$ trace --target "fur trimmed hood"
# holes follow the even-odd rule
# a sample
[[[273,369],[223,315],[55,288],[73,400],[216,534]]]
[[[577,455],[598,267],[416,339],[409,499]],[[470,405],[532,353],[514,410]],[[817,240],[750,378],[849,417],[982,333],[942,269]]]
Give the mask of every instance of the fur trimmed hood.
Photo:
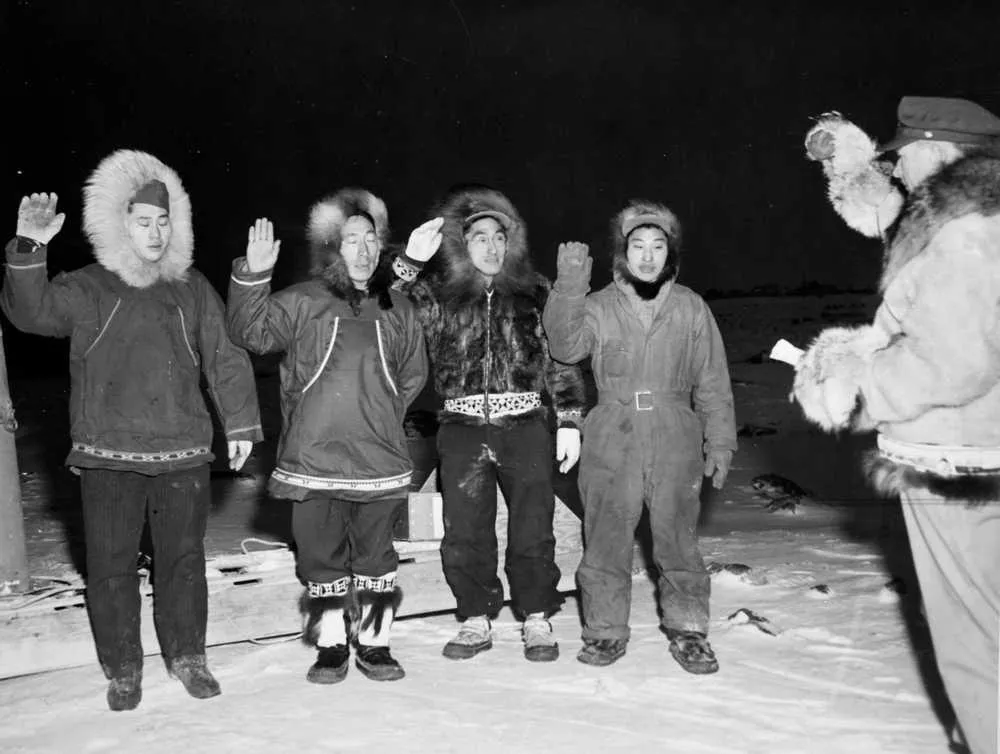
[[[369,283],[368,297],[377,297],[382,310],[392,308],[389,290],[393,277],[391,271],[391,254],[388,246],[390,233],[387,208],[384,201],[365,189],[351,187],[342,189],[314,204],[310,212],[307,230],[310,259],[310,277],[321,280],[334,295],[349,302],[356,315],[359,311],[364,294],[356,288],[350,278],[346,264],[340,252],[343,226],[350,217],[358,215],[367,216],[373,223],[380,248],[380,256],[376,271]]]
[[[104,159],[90,176],[84,188],[83,228],[93,247],[95,258],[101,266],[120,277],[128,286],[145,289],[159,281],[184,281],[192,263],[194,243],[190,200],[176,172],[148,153],[131,150],[119,150]],[[169,194],[171,232],[168,246],[162,258],[154,263],[143,260],[136,252],[127,231],[127,220],[130,201],[139,189],[154,179],[164,182]]]
[[[452,190],[438,206],[432,216],[445,218],[441,231],[443,237],[440,249],[428,264],[427,274],[439,291],[442,300],[467,300],[477,298],[483,293],[480,274],[471,261],[464,236],[466,219],[476,213],[493,211],[501,213],[510,219],[505,225],[507,237],[507,248],[501,272],[493,278],[493,287],[501,294],[521,294],[535,296],[539,278],[534,270],[529,256],[526,225],[511,201],[502,193],[486,186],[464,186]]]
[[[946,166],[915,189],[906,199],[899,221],[890,231],[880,288],[883,292],[903,266],[918,256],[947,222],[975,213],[990,216],[1000,213],[1000,155],[975,152]]]
[[[666,282],[675,280],[679,272],[682,236],[680,223],[675,214],[664,205],[641,199],[632,199],[625,208],[613,217],[610,226],[610,247],[612,251],[612,270],[615,279],[623,281],[633,286],[644,300],[649,300],[655,297]],[[628,268],[627,251],[627,236],[633,229],[649,223],[662,228],[667,235],[668,249],[667,260],[661,273],[656,280],[650,283],[644,283],[636,278]]]

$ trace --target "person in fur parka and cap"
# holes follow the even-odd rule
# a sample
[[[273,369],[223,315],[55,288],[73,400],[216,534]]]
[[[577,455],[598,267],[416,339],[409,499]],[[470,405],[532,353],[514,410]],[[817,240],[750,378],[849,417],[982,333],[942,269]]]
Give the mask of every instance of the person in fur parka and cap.
[[[204,659],[207,615],[204,538],[209,510],[212,421],[200,390],[200,377],[205,377],[227,439],[231,468],[239,469],[262,434],[253,372],[246,353],[232,344],[226,333],[222,299],[192,264],[193,240],[190,200],[175,172],[148,153],[124,150],[108,156],[89,178],[84,195],[84,225],[97,261],[78,270],[47,278],[47,246],[63,225],[66,216],[57,212],[57,194],[33,194],[20,200],[16,237],[7,247],[7,269],[0,304],[13,325],[26,332],[70,339],[72,446],[66,463],[80,473],[87,570],[87,602],[99,660],[110,682],[107,697],[111,710],[133,709],[141,702],[143,655],[140,636],[140,599],[136,560],[147,512],[153,547],[156,630],[170,673],[181,680],[192,697],[208,698],[221,692]]]
[[[559,650],[548,618],[560,605],[553,525],[554,501],[550,416],[554,409],[557,426],[555,453],[563,474],[574,465],[579,454],[579,430],[584,398],[581,370],[552,361],[540,319],[550,286],[530,265],[525,223],[509,199],[498,191],[484,186],[461,186],[448,193],[432,219],[412,233],[405,255],[397,259],[393,267],[417,309],[426,335],[437,393],[443,398],[438,439],[445,530],[441,548],[444,574],[457,602],[457,614],[463,622],[456,637],[446,644],[442,654],[451,659],[464,660],[492,647],[491,621],[504,604],[495,531],[498,482],[508,507],[508,542],[505,567],[514,611],[523,621],[524,656],[530,661],[556,661]]]
[[[624,656],[630,634],[631,564],[635,531],[644,506],[649,512],[662,622],[673,657],[690,673],[712,673],[719,667],[708,640],[710,580],[698,547],[696,531],[702,476],[711,476],[716,489],[724,484],[736,446],[734,406],[723,341],[710,309],[700,296],[675,281],[680,263],[681,226],[667,206],[635,199],[612,220],[613,282],[588,296],[592,262],[586,244],[568,243],[559,248],[557,280],[543,317],[554,357],[571,363],[591,356],[599,403],[587,415],[578,481],[584,508],[585,549],[577,574],[582,603],[584,643],[577,660],[590,665],[607,666]]]
[[[389,651],[390,628],[401,596],[395,583],[398,560],[393,544],[393,528],[406,503],[412,467],[403,426],[406,410],[425,384],[428,369],[423,335],[412,306],[401,293],[390,290],[390,261],[385,249],[390,234],[385,203],[368,191],[348,187],[316,203],[310,213],[308,233],[312,278],[271,295],[269,281],[280,247],[270,221],[260,218],[250,229],[246,256],[234,261],[228,304],[229,329],[234,341],[259,354],[284,352],[280,373],[283,425],[269,487],[272,496],[294,500],[292,531],[296,543],[299,574],[307,587],[318,658],[306,676],[314,683],[336,683],[347,675],[351,639],[357,643],[356,665],[369,678],[382,681],[401,679],[405,672]],[[361,612],[353,637],[348,637],[346,621],[357,601]]]
[[[880,284],[882,300],[871,325],[856,328],[834,327],[821,332],[795,367],[794,395],[806,417],[827,431],[877,431],[877,448],[866,463],[874,486],[884,494],[899,495],[939,669],[968,745],[975,754],[997,752],[998,635],[1000,608],[1000,317],[1000,118],[973,102],[955,98],[905,97],[899,102],[897,137],[880,148],[863,130],[836,112],[821,116],[806,137],[806,156],[822,164],[834,208],[853,229],[884,240],[884,264]],[[899,155],[895,168],[881,156],[893,151]]]

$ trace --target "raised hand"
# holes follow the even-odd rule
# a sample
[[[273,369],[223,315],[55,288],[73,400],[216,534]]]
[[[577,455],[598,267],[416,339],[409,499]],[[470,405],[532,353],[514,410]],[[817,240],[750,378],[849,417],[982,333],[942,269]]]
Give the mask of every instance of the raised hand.
[[[246,257],[248,270],[252,273],[267,271],[275,266],[280,247],[280,240],[275,240],[272,222],[266,218],[258,218],[253,226],[249,228]]]
[[[437,217],[422,224],[413,230],[410,234],[405,252],[406,257],[419,262],[425,262],[434,256],[440,247],[442,240],[441,229],[444,221],[444,217]]]
[[[578,242],[566,242],[560,244],[558,248],[557,265],[557,276],[556,286],[559,291],[565,293],[585,292],[589,285],[592,265],[592,259],[589,255],[589,248],[586,244]]]
[[[61,229],[65,220],[65,213],[56,214],[57,194],[53,193],[37,193],[22,197],[19,207],[16,234],[33,240],[46,245]]]

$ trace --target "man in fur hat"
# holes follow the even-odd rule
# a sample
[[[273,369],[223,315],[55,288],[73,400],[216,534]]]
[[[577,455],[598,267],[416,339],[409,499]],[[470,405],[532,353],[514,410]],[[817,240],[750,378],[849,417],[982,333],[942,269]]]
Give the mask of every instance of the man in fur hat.
[[[308,219],[312,278],[271,295],[269,283],[280,245],[268,220],[260,219],[250,228],[246,257],[235,260],[228,302],[229,329],[234,341],[257,353],[285,352],[280,371],[283,427],[269,489],[272,496],[294,500],[292,529],[297,548],[299,574],[308,587],[311,627],[319,653],[306,678],[313,683],[331,684],[342,681],[348,671],[350,641],[357,642],[355,664],[371,680],[388,681],[404,678],[404,670],[389,651],[390,631],[401,594],[395,584],[398,560],[393,544],[393,529],[407,499],[412,467],[403,426],[406,410],[426,382],[428,368],[423,334],[412,306],[401,293],[388,289],[392,276],[385,248],[389,234],[387,211],[381,199],[362,189],[345,189],[315,204]],[[346,622],[356,601],[361,609],[355,636],[348,637]]]
[[[861,129],[835,112],[820,117],[806,138],[807,155],[822,164],[834,208],[852,228],[885,242],[881,305],[871,326],[829,329],[822,332],[798,362],[793,392],[807,417],[825,430],[878,431],[878,448],[867,464],[877,490],[900,496],[937,663],[966,740],[974,754],[994,754],[997,750],[998,632],[1000,628],[1000,378],[1000,334],[997,305],[1000,300],[1000,119],[974,102],[952,98],[904,97],[899,104],[897,137],[880,148]],[[891,175],[905,188],[905,195],[890,178],[891,164],[877,159],[890,151],[899,156]]]
[[[200,376],[205,376],[226,436],[231,468],[239,470],[262,435],[253,372],[246,353],[233,345],[226,334],[222,300],[203,276],[191,267],[193,244],[190,202],[177,174],[151,154],[121,150],[106,158],[91,176],[85,189],[84,226],[98,262],[48,280],[46,269],[47,246],[63,225],[55,194],[33,194],[20,202],[16,238],[7,245],[7,269],[0,304],[12,323],[22,331],[70,339],[72,447],[66,463],[80,474],[86,544],[87,601],[99,659],[110,682],[106,700],[112,710],[134,709],[141,700],[143,653],[140,640],[140,603],[136,559],[147,513],[154,551],[155,622],[161,649],[170,671],[195,698],[208,698],[221,692],[204,659],[207,610],[204,539],[209,508],[212,423],[200,389]]]
[[[713,673],[719,666],[708,640],[710,580],[698,548],[696,526],[699,514],[702,476],[711,476],[716,489],[724,485],[736,446],[734,406],[724,346],[711,311],[700,296],[675,281],[679,268],[681,227],[675,215],[663,205],[637,199],[612,220],[613,281],[603,289],[588,296],[591,262],[586,244],[568,243],[559,248],[557,282],[545,308],[544,322],[554,357],[574,363],[590,355],[599,397],[588,416],[579,479],[584,511],[585,551],[577,573],[582,600],[584,645],[576,658],[587,665],[606,666],[623,657],[630,634],[631,565],[635,533],[644,505],[649,512],[662,622],[673,658],[689,673]]]
[[[457,636],[444,646],[443,656],[460,661],[492,648],[491,620],[504,604],[495,531],[498,481],[508,507],[508,543],[505,566],[514,612],[523,619],[524,656],[531,661],[555,661],[559,650],[548,618],[560,605],[553,525],[552,444],[547,401],[553,405],[558,423],[555,452],[565,473],[578,459],[584,393],[580,369],[553,362],[540,319],[550,285],[531,267],[524,221],[506,195],[484,186],[453,189],[443,202],[437,217],[413,232],[405,255],[397,259],[393,267],[418,310],[429,348],[436,389],[444,401],[438,438],[445,532],[441,547],[444,574],[457,602],[457,614],[463,621]]]

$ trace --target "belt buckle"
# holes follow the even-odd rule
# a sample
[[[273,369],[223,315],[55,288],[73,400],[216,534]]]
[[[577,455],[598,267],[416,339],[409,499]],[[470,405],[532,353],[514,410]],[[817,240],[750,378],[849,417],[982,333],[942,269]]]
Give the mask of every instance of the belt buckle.
[[[634,405],[636,411],[651,411],[654,407],[652,397],[652,391],[646,390],[641,391],[636,391],[634,394]],[[643,396],[648,397],[648,405],[641,400]]]

